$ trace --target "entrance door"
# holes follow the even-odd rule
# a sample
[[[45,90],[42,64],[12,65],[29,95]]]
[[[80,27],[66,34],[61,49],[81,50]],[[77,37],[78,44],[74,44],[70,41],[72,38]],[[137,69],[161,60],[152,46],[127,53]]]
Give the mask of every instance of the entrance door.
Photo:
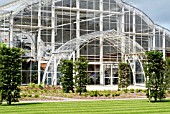
[[[118,69],[116,64],[105,64],[103,68],[104,68],[104,79],[105,85],[111,85],[118,84]]]
[[[108,65],[104,65],[104,79],[105,85],[111,85],[111,73],[112,75],[111,70],[111,65],[107,64]]]

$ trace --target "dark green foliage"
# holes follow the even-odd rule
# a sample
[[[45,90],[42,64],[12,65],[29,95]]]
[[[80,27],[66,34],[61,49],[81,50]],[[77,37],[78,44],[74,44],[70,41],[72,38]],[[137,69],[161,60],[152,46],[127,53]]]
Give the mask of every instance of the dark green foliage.
[[[130,73],[130,66],[126,63],[119,63],[118,71],[119,70],[118,72],[119,78],[118,88],[120,89],[127,88],[128,87],[130,83],[130,78],[129,80],[130,75],[129,77]]]
[[[120,96],[121,93],[118,91],[115,93],[115,96]]]
[[[2,101],[7,101],[8,104],[11,105],[11,102],[18,102],[18,98],[20,98],[20,88],[18,87],[21,83],[21,65],[22,61],[21,57],[22,51],[20,49],[16,48],[9,48],[5,46],[0,46],[0,103],[2,103]]]
[[[128,93],[129,90],[128,89],[124,89],[122,90],[126,93]]]
[[[138,93],[143,92],[141,91],[143,90],[139,89],[134,90],[137,92],[135,93]]]
[[[130,89],[130,93],[134,93],[136,91],[134,89]]]
[[[35,98],[39,98],[40,97],[39,94],[35,94],[34,96]]]
[[[166,84],[167,85],[166,81],[164,77],[164,73],[165,67],[164,67],[165,65],[163,60],[163,56],[162,52],[157,51],[153,50],[155,51],[146,52],[147,60],[145,63],[144,68],[145,72],[146,84],[147,92],[146,92],[148,99],[149,97],[149,102],[151,98],[154,98],[155,101],[157,101],[157,99],[162,100],[164,97],[165,99],[165,93],[167,88]]]
[[[97,89],[96,91],[89,91],[90,98],[91,97],[97,97],[99,93],[98,93]]]
[[[110,92],[106,92],[105,95],[105,97],[109,97],[110,96]]]
[[[87,72],[88,62],[86,58],[80,57],[76,62],[75,60],[74,69],[76,73],[75,80],[76,93],[77,92],[81,95],[82,92],[86,92],[87,90],[86,91],[86,86],[88,83],[88,77]]]
[[[42,82],[37,86],[41,89],[45,88],[44,87]]]
[[[69,93],[70,89],[73,93],[74,91],[73,85],[74,87],[73,78],[73,61],[71,60],[62,60],[61,63],[61,67],[60,68],[62,76],[60,76],[61,83],[63,91],[63,92],[68,93]]]
[[[165,84],[166,88],[170,88],[170,58],[166,58],[165,65],[165,80],[164,81],[166,82],[166,86]]]

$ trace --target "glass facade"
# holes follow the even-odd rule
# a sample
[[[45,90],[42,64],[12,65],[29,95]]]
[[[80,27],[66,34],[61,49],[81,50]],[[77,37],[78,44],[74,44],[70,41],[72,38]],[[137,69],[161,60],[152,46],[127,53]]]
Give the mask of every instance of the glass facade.
[[[61,59],[73,59],[73,61],[82,56],[87,58],[89,62],[88,72],[90,81],[89,85],[114,85],[118,83],[118,62],[129,62],[131,69],[131,76],[130,74],[131,84],[144,84],[143,60],[145,60],[144,51],[159,50],[163,52],[164,58],[170,55],[170,31],[158,25],[155,25],[153,21],[142,11],[120,0],[28,0],[23,0],[21,1],[15,1],[6,5],[0,6],[0,42],[5,43],[9,46],[14,47],[12,46],[23,48],[26,53],[21,57],[25,60],[22,65],[22,84],[27,84],[31,82],[38,83],[42,82],[47,84],[58,85],[58,77],[60,73],[59,67]]]

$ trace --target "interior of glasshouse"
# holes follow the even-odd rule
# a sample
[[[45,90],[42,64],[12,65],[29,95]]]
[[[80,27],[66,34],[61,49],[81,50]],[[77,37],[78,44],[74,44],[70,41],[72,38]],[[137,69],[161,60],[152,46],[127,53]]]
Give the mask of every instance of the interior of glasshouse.
[[[156,24],[141,10],[121,0],[15,0],[4,5],[0,6],[0,42],[5,44],[10,47],[18,47],[25,50],[22,56],[24,60],[22,64],[22,85],[26,85],[30,83],[35,83],[39,84],[41,83],[52,85],[59,85],[59,81],[60,71],[59,66],[62,59],[71,60],[75,61],[80,57],[86,57],[89,63],[87,71],[90,79],[90,85],[114,85],[118,84],[118,64],[121,62],[125,62],[129,64],[131,69],[130,82],[133,85],[141,85],[145,83],[143,66],[143,62],[146,58],[144,54],[146,51],[155,50],[163,51],[163,58],[170,56],[170,31],[167,29]]]

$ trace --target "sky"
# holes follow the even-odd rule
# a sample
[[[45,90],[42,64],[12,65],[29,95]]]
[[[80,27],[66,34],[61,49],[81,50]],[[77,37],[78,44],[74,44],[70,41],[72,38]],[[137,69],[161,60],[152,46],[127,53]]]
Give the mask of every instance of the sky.
[[[170,12],[169,14],[170,8],[170,4],[169,6],[170,0],[123,0],[126,2],[138,8],[139,9],[140,9],[152,19],[155,23],[164,27],[170,30]]]
[[[169,29],[170,31],[170,12],[169,14],[170,8],[169,6],[170,0],[123,0],[126,2],[140,9],[145,13],[157,24]],[[0,0],[0,5],[2,5],[11,1],[13,0]]]

